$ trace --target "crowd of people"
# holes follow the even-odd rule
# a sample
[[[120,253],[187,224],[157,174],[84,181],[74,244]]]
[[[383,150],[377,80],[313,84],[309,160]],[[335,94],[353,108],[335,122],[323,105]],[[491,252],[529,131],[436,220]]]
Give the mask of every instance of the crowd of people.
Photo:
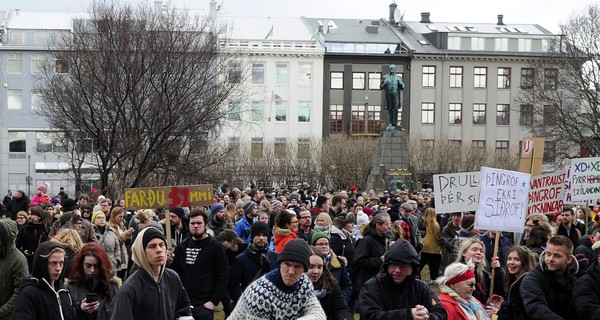
[[[48,196],[48,186],[42,183],[30,201],[20,189],[13,198],[10,190],[3,202],[4,217],[0,222],[0,319],[213,319],[219,305],[229,319],[353,319],[356,312],[363,319],[476,319],[600,319],[600,225],[592,208],[565,205],[563,211],[553,215],[531,214],[526,219],[523,234],[509,234],[491,230],[477,230],[473,212],[437,213],[432,189],[410,193],[406,190],[364,192],[353,186],[349,191],[317,191],[304,185],[271,193],[251,187],[241,190],[224,185],[215,189],[213,206],[201,208],[146,209],[128,212],[123,200],[114,201],[100,195],[94,202],[84,193],[72,200],[62,190],[53,197]],[[423,272],[428,265],[428,278]]]

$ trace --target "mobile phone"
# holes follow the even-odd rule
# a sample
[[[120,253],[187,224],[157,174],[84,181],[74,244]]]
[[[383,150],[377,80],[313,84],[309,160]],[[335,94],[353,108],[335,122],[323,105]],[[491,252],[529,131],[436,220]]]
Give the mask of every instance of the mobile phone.
[[[98,294],[96,293],[87,293],[86,300],[87,303],[90,303],[98,301]]]

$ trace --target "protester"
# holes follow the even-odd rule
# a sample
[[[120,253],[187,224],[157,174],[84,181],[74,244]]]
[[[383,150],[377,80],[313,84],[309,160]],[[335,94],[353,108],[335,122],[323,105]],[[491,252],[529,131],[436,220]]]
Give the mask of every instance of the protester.
[[[303,273],[309,270],[311,250],[303,239],[295,239],[287,242],[278,258],[279,268],[264,275],[246,288],[229,318],[230,320],[249,319],[302,319],[325,320],[326,316],[317,298],[313,292],[313,286],[308,277]]]
[[[273,228],[275,251],[280,254],[288,241],[298,238],[297,234],[298,226],[298,220],[294,212],[283,211],[283,212],[276,216],[275,226]]]
[[[50,229],[43,221],[44,211],[41,207],[37,206],[29,209],[30,214],[29,216],[29,220],[16,236],[16,247],[24,254],[27,259],[28,265],[28,270],[32,270],[33,256],[38,246],[43,242],[48,240]]]
[[[224,206],[219,203],[212,206],[210,212],[211,212],[210,219],[208,223],[208,228],[209,233],[213,236],[217,236],[224,230],[229,229],[233,229],[233,227],[230,223]]]
[[[187,294],[176,272],[166,268],[167,257],[166,240],[163,233],[152,227],[147,227],[142,230],[132,245],[132,259],[138,268],[136,272],[130,275],[118,292],[113,302],[109,307],[109,311],[112,320],[161,319],[172,319],[189,320],[193,319]]]
[[[442,257],[440,244],[441,234],[440,226],[436,219],[436,213],[435,208],[426,208],[421,217],[424,222],[426,229],[426,233],[423,239],[423,248],[421,252],[420,267],[419,273],[427,264],[429,267],[430,279],[432,280],[436,279],[439,275],[440,266]]]
[[[585,275],[584,275],[577,280],[573,288],[573,300],[576,301],[575,308],[580,319],[600,319],[600,292],[598,289],[600,282],[600,240],[591,245],[595,255],[595,263],[591,264]]]
[[[354,288],[354,292],[358,293],[366,281],[378,274],[384,260],[384,255],[387,250],[389,240],[387,237],[391,222],[389,214],[381,213],[376,215],[370,223],[364,226],[362,232],[363,238],[358,240],[354,259],[353,267],[356,272],[356,279]]]
[[[440,285],[441,293],[439,297],[441,304],[446,311],[448,320],[459,320],[463,319],[474,320],[488,320],[490,319],[482,303],[474,296],[474,292],[476,284],[476,273],[468,265],[461,263],[453,263],[445,268],[444,276],[435,281]]]
[[[7,214],[11,219],[16,220],[17,214],[19,211],[23,211],[27,212],[29,208],[29,202],[28,198],[23,190],[18,190],[15,197],[14,197],[8,202],[6,210]]]
[[[111,226],[107,224],[106,220],[106,216],[104,212],[100,211],[95,211],[92,217],[92,223],[94,223],[94,227],[98,243],[102,245],[105,251],[108,256],[111,263],[112,269],[112,273],[116,274],[121,264],[121,247],[115,230]]]
[[[118,206],[111,210],[110,221],[109,219],[108,225],[113,228],[117,235],[120,249],[120,265],[116,267],[117,272],[117,276],[122,279],[125,279],[127,269],[128,265],[130,245],[134,229],[132,228],[127,229],[124,222],[125,218],[125,212],[123,208]]]
[[[337,282],[343,294],[346,304],[349,304],[353,291],[353,287],[351,279],[346,267],[347,263],[346,258],[337,255],[330,249],[330,239],[328,235],[321,231],[318,230],[313,233],[311,244],[317,248],[325,258],[325,266]]]
[[[236,223],[233,230],[237,233],[239,238],[243,241],[249,243],[249,237],[252,225],[253,225],[254,221],[258,214],[258,210],[257,205],[254,201],[248,201],[244,203],[243,207],[244,216]]]
[[[52,239],[62,244],[63,248],[61,248],[65,251],[64,264],[64,274],[65,276],[69,275],[72,270],[74,259],[80,250],[84,245],[78,232],[74,229],[69,228],[65,228],[60,230],[56,236]],[[80,217],[77,218],[81,219]]]
[[[456,261],[465,264],[473,264],[473,270],[475,273],[475,279],[476,281],[473,296],[483,303],[487,303],[489,296],[489,292],[491,281],[491,273],[486,269],[487,265],[485,258],[485,248],[483,243],[477,238],[472,238],[472,237],[462,241],[458,251],[458,255]],[[504,275],[504,272],[497,257],[493,257],[491,268],[495,268],[494,293],[503,296],[502,280]]]
[[[440,267],[440,272],[444,272],[446,266],[453,262],[456,258],[456,254],[458,250],[460,243],[459,236],[463,215],[461,212],[452,212],[451,215],[451,219],[446,226],[443,227],[441,234],[440,242],[442,249],[442,255]]]
[[[12,220],[8,218],[2,218],[0,221],[0,320],[4,320],[11,319],[21,284],[23,279],[28,273],[27,258],[15,247],[15,238],[17,234],[17,224]]]
[[[576,246],[578,240],[582,235],[576,227],[575,223],[573,223],[576,218],[575,212],[575,208],[564,207],[563,211],[560,215],[562,219],[559,225],[558,223],[556,234],[558,235],[562,235],[570,239],[573,245]]]

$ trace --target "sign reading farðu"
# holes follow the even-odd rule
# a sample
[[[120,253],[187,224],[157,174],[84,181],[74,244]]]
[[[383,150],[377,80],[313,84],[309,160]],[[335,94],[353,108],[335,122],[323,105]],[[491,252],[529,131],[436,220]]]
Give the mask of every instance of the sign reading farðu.
[[[139,188],[128,188],[124,190],[125,207],[129,210],[147,209],[158,208],[175,208],[186,207],[209,206],[213,204],[213,193],[211,185],[191,185],[189,186],[155,187]]]

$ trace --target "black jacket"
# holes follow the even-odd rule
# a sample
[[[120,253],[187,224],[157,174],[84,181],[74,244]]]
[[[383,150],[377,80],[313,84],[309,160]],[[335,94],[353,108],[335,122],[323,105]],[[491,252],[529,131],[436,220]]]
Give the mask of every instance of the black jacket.
[[[447,314],[436,295],[428,284],[423,281],[416,279],[419,272],[418,254],[412,245],[404,240],[398,240],[391,246],[386,254],[381,273],[376,277],[372,278],[365,283],[360,292],[359,301],[359,307],[361,319],[373,320],[394,319],[412,319],[412,309],[417,305],[421,305],[427,308],[429,312],[429,319],[434,320],[443,320],[447,319]],[[387,272],[387,267],[389,263],[404,264],[410,264],[413,269],[413,273],[400,284],[396,284]]]
[[[78,284],[73,281],[69,281],[67,288],[71,294],[73,313],[77,320],[86,320],[95,319],[100,320],[111,319],[107,312],[107,307],[110,302],[106,293],[106,283],[99,277],[85,279],[82,283]],[[100,304],[99,310],[91,314],[85,312],[80,308],[81,303],[86,297],[88,293],[97,293]],[[111,293],[113,298],[115,297],[118,289],[118,286],[115,279],[111,279],[110,286]]]
[[[382,263],[381,256],[383,256],[386,250],[386,242],[387,240],[385,236],[379,236],[373,229],[371,232],[357,242],[353,265],[353,270],[355,270],[356,280],[355,292],[358,292],[365,282],[379,273]]]
[[[345,230],[342,230],[336,227],[332,227],[330,235],[330,248],[336,255],[340,256],[345,257],[348,263],[346,267],[348,271],[352,276],[353,273],[352,268],[356,249],[353,238],[351,234]]]
[[[16,245],[19,250],[26,256],[28,262],[28,266],[31,271],[33,259],[33,255],[40,243],[47,241],[50,230],[48,226],[43,223],[39,223],[27,222],[23,227],[18,233],[16,239]]]
[[[11,219],[16,220],[17,214],[19,211],[23,211],[27,212],[29,207],[29,200],[27,196],[23,195],[21,198],[13,197],[11,201],[8,203],[7,210],[7,214],[9,215]]]
[[[340,288],[336,283],[331,292],[326,294],[322,297],[318,296],[320,304],[324,310],[328,320],[352,320],[355,318],[353,313],[344,301],[344,297]]]
[[[508,295],[505,300],[502,304],[497,314],[499,320],[520,320],[525,319],[525,312],[523,303],[520,291],[520,286],[522,281],[526,274],[522,274],[514,283],[512,283],[509,289]]]
[[[59,289],[55,291],[45,280],[38,280],[37,278],[29,277],[23,283],[16,301],[15,309],[13,315],[13,319],[18,320],[24,319],[29,320],[35,320],[39,319],[48,320],[70,320],[75,319],[72,311],[71,298],[69,292],[59,283]]]
[[[575,306],[579,319],[600,319],[600,265],[597,263],[593,263],[587,270],[586,274],[577,280],[573,289],[572,295],[574,300],[576,301]]]

